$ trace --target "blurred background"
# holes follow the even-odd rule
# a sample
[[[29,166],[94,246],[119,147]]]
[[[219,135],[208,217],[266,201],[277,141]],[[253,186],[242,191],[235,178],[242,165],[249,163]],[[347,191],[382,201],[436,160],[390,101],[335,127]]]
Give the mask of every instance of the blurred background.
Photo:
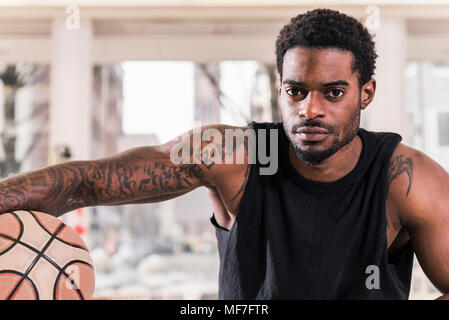
[[[327,7],[352,15],[364,23],[375,37],[379,57],[376,70],[377,92],[373,103],[362,115],[362,127],[376,131],[393,131],[401,134],[405,143],[425,152],[449,169],[449,103],[445,96],[449,90],[449,1],[380,1],[196,0],[87,0],[83,1],[41,0],[0,0],[0,173],[2,177],[70,160],[98,159],[136,146],[161,144],[199,124],[223,123],[244,126],[250,121],[279,121],[276,93],[278,82],[275,66],[274,43],[279,30],[293,16],[318,7]],[[179,198],[155,204],[84,208],[64,215],[62,219],[79,233],[88,244],[96,267],[96,299],[217,299],[219,263],[214,229],[209,220],[212,210],[205,191],[201,188]],[[440,296],[415,261],[411,299],[430,299]]]

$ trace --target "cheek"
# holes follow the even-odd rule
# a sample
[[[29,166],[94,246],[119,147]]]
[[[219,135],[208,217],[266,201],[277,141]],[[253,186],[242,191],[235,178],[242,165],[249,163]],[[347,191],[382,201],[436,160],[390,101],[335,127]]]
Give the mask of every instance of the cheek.
[[[282,118],[284,122],[291,122],[295,112],[294,108],[290,107],[285,101],[280,100],[279,103],[279,108]]]
[[[356,109],[353,113],[345,115],[344,122],[340,123],[338,126],[338,131],[340,136],[342,136],[357,130],[359,128],[360,116],[360,111]]]
[[[328,116],[332,118],[334,122],[340,126],[345,126],[352,122],[359,116],[360,110],[360,105],[358,100],[351,100],[343,103],[337,106],[331,106],[328,110]]]

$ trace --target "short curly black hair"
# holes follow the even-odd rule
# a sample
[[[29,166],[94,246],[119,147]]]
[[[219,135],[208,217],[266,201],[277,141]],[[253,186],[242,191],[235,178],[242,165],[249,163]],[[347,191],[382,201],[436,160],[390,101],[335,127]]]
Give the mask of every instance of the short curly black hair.
[[[360,87],[371,79],[374,74],[376,60],[377,56],[372,35],[368,31],[359,21],[354,18],[340,12],[328,9],[315,9],[299,15],[291,19],[290,23],[283,27],[276,41],[276,49],[277,69],[282,80],[283,63],[284,55],[289,49],[297,47],[312,48],[337,48],[342,50],[351,52],[354,57],[352,68],[354,72],[358,72]]]

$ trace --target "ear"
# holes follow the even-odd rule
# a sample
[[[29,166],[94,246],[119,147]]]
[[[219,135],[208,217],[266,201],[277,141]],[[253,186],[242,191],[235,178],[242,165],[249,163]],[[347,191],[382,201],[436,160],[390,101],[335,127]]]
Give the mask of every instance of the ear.
[[[370,80],[362,86],[361,91],[360,100],[361,98],[361,109],[363,110],[370,104],[374,97],[376,88],[376,80],[372,78]]]

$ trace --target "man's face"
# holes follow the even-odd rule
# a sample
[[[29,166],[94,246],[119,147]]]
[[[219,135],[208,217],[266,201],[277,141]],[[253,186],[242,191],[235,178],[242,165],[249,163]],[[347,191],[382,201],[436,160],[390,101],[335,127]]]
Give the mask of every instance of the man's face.
[[[287,51],[284,57],[283,64],[282,82],[280,90],[280,107],[285,131],[299,158],[310,165],[318,165],[353,140],[360,125],[361,91],[359,87],[358,74],[352,71],[353,53],[335,49],[299,48],[292,48]]]

